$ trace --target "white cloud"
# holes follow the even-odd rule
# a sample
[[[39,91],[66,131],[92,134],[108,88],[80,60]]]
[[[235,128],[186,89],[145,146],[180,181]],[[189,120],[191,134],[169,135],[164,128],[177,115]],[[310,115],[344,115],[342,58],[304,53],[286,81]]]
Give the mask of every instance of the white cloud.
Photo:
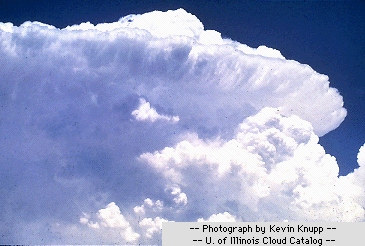
[[[85,106],[98,102],[99,107],[107,107],[117,99],[133,94],[149,98],[150,102],[145,102],[138,118],[152,120],[161,119],[177,121],[177,117],[159,116],[148,103],[157,104],[166,109],[172,109],[183,124],[188,124],[197,130],[203,128],[227,131],[238,124],[245,117],[267,106],[274,107],[281,107],[281,112],[288,116],[294,114],[312,123],[316,135],[322,135],[336,128],[343,120],[346,115],[342,99],[337,90],[329,87],[328,77],[317,73],[310,67],[291,60],[284,60],[279,51],[263,46],[255,49],[228,39],[220,39],[220,34],[212,30],[205,31],[201,22],[194,16],[181,9],[176,11],[161,12],[157,11],[141,15],[131,15],[113,23],[105,23],[96,25],[85,23],[60,30],[51,26],[36,22],[27,22],[18,27],[0,23],[2,45],[1,52],[8,65],[2,68],[2,73],[5,77],[11,75],[13,81],[22,81],[24,77],[32,77],[33,85],[14,83],[8,83],[7,90],[16,98],[21,94],[27,99],[33,87],[34,102],[40,104],[50,104],[50,98],[42,96],[47,90],[53,93],[52,104],[58,104],[59,100],[73,100],[69,91],[74,91],[74,96],[87,94],[92,96],[73,103]],[[20,71],[16,74],[11,73],[15,68]],[[36,74],[36,68],[42,68]]]
[[[106,208],[104,209],[100,209],[98,213],[98,215],[102,222],[102,225],[106,227],[117,228],[125,228],[129,226],[129,224],[121,213],[119,207],[113,202],[109,204],[108,204]]]
[[[161,235],[162,225],[162,223],[165,222],[169,222],[169,221],[159,217],[154,218],[156,219],[148,218],[146,218],[141,221],[140,224],[142,227],[146,227],[146,236],[147,238],[151,238],[154,233],[158,233],[158,231]]]
[[[325,153],[324,149],[318,143],[318,137],[313,133],[311,124],[296,116],[286,117],[281,115],[278,109],[270,108],[265,108],[256,115],[248,118],[239,125],[235,138],[227,142],[222,140],[210,142],[203,141],[196,136],[188,136],[174,147],[168,147],[160,151],[142,154],[141,158],[158,170],[171,182],[189,187],[188,196],[195,196],[194,192],[200,193],[205,192],[204,199],[196,202],[202,202],[201,207],[211,197],[216,197],[214,201],[217,207],[222,206],[227,202],[234,201],[240,206],[241,212],[236,213],[238,217],[246,218],[248,206],[253,218],[268,221],[275,220],[280,221],[287,219],[294,221],[304,220],[309,221],[362,221],[364,217],[364,210],[361,203],[356,202],[359,195],[364,193],[364,188],[349,180],[345,185],[342,177],[338,179],[338,167],[335,158]],[[274,215],[271,211],[278,211]]]
[[[33,238],[31,244],[43,244],[46,237],[51,244],[124,244],[128,242],[158,243],[162,221],[232,220],[243,221],[364,221],[365,146],[361,148],[358,157],[360,168],[345,177],[338,177],[338,166],[334,157],[328,155],[318,143],[318,137],[336,128],[346,116],[342,98],[336,89],[329,87],[329,77],[318,73],[308,66],[284,58],[279,51],[265,46],[254,48],[222,37],[218,31],[204,29],[203,24],[193,15],[180,9],[175,11],[149,13],[124,17],[117,22],[96,24],[84,23],[61,29],[38,22],[27,22],[18,27],[8,23],[0,23],[0,76],[2,153],[0,172],[9,175],[0,180],[5,203],[0,218],[10,229],[15,239]],[[156,124],[167,122],[177,124]]]
[[[158,120],[161,120],[170,122],[175,123],[179,121],[179,117],[177,116],[167,116],[158,114],[156,110],[153,107],[152,109],[150,103],[145,100],[146,99],[141,98],[139,108],[133,111],[132,114],[138,121],[149,121],[154,122]]]
[[[98,222],[93,222],[89,221],[90,217],[88,214],[84,213],[83,212],[84,217],[81,217],[79,221],[80,221],[81,224],[87,225],[91,228],[100,228],[100,226]]]
[[[100,209],[97,214],[98,220],[100,221],[95,222],[89,221],[90,215],[84,213],[84,217],[80,217],[80,224],[87,224],[91,228],[95,229],[99,229],[102,227],[117,228],[122,239],[123,239],[127,242],[133,242],[137,240],[140,236],[139,234],[135,232],[131,227],[129,222],[125,219],[120,210],[118,206],[113,202],[112,202],[107,205],[105,209]]]
[[[357,158],[358,162],[361,167],[365,166],[365,144],[360,148]]]
[[[185,193],[181,192],[181,188],[177,186],[173,186],[172,189],[171,194],[175,196],[173,199],[176,204],[179,204],[186,205],[188,201],[187,196]]]
[[[148,198],[146,198],[143,205],[134,207],[134,212],[138,214],[145,214],[146,212],[146,210],[151,210],[157,212],[161,212],[163,208],[163,202],[159,200],[158,200],[155,202]]]
[[[198,219],[198,222],[236,222],[236,218],[227,212],[223,212],[225,213],[220,213],[211,215],[207,220],[205,220],[202,218]]]
[[[220,45],[224,44],[224,42],[221,37],[221,35],[219,32],[212,30],[207,30],[203,32],[202,32],[200,36],[199,37],[199,42],[205,45],[210,45],[215,44]]]

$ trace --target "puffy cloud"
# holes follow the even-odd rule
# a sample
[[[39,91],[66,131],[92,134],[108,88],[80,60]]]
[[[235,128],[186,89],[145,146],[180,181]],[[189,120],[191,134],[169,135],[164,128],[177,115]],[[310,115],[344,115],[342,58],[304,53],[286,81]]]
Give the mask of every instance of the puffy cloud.
[[[154,233],[159,232],[160,232],[161,235],[162,226],[162,222],[167,222],[169,221],[158,217],[157,216],[154,220],[150,218],[146,218],[141,221],[140,224],[142,227],[146,227],[146,236],[147,238],[151,238]]]
[[[361,167],[364,166],[365,166],[365,143],[360,149],[357,157],[358,163]]]
[[[138,233],[134,232],[129,223],[124,217],[121,212],[118,206],[113,202],[108,204],[105,209],[100,209],[97,214],[99,222],[95,222],[89,221],[90,217],[88,214],[84,213],[84,217],[80,218],[80,224],[87,224],[91,228],[97,230],[101,227],[115,228],[119,229],[120,236],[127,242],[133,242],[137,240],[140,236]]]
[[[153,200],[146,198],[141,206],[134,207],[135,214],[129,217],[134,221],[134,229],[121,213],[120,208],[113,202],[107,205],[105,209],[100,209],[96,214],[95,221],[91,220],[90,214],[84,213],[83,214],[79,221],[81,225],[86,225],[90,228],[94,229],[94,232],[97,236],[106,232],[115,240],[114,242],[136,242],[137,239],[140,242],[149,242],[152,240],[157,241],[161,240],[162,222],[167,222],[169,221],[158,216],[153,218],[146,216],[151,216],[154,214],[159,214],[163,213],[165,209],[162,201],[158,200],[154,202]],[[176,186],[172,192],[173,194],[181,194]],[[113,242],[113,240],[108,240],[108,238],[104,238],[102,242],[107,243]],[[175,211],[170,208],[170,212],[174,213]],[[111,228],[108,230],[104,229],[106,228]],[[181,204],[181,201],[176,202]]]
[[[358,154],[357,159],[359,166],[359,168],[354,170],[354,172],[347,175],[348,176],[340,177],[341,182],[341,187],[343,191],[352,195],[357,203],[361,204],[364,209],[365,205],[365,194],[363,188],[364,186],[365,188],[365,143],[360,149]],[[357,189],[354,189],[353,185],[352,185],[354,182],[357,186]]]
[[[160,120],[169,121],[173,123],[175,123],[179,121],[179,117],[178,116],[174,116],[172,117],[158,114],[156,110],[153,108],[151,108],[150,103],[145,101],[147,100],[143,99],[140,99],[140,103],[139,108],[133,111],[132,114],[138,121],[148,121],[155,122],[156,120]]]
[[[334,157],[328,156],[318,142],[318,137],[336,128],[346,116],[342,98],[336,89],[329,87],[328,76],[317,73],[309,66],[284,58],[279,51],[263,46],[255,48],[222,37],[218,31],[206,30],[197,17],[181,9],[167,12],[156,11],[140,15],[129,15],[116,22],[96,24],[84,23],[61,29],[38,22],[26,22],[19,27],[8,23],[0,23],[0,90],[1,116],[0,194],[5,207],[0,213],[0,231],[7,243],[54,244],[124,244],[128,242],[159,243],[162,221],[232,220],[243,221],[364,221],[364,146],[359,153],[358,160],[360,167],[348,176],[338,178],[338,166]]]
[[[131,30],[139,29],[148,31],[151,35],[164,38],[172,36],[176,36],[199,37],[200,33],[204,31],[203,25],[196,16],[188,13],[182,9],[177,9],[179,10],[165,12],[155,11],[141,15],[129,15],[122,18],[117,22],[113,23],[107,23],[99,24],[95,26],[90,23],[83,23],[80,25],[76,25],[65,28],[71,30],[85,30],[95,29],[99,31],[108,32],[124,28],[133,29]]]
[[[129,224],[124,218],[120,211],[119,207],[113,202],[109,204],[108,204],[106,208],[104,209],[99,210],[99,214],[97,215],[103,220],[102,225],[106,227],[119,228],[123,228],[128,227]]]
[[[156,211],[160,212],[163,208],[163,202],[159,200],[158,200],[155,202],[148,198],[146,198],[143,205],[134,207],[134,212],[138,214],[139,213],[144,214],[146,213],[146,209],[151,209],[151,208],[155,211]]]
[[[210,216],[207,220],[205,220],[202,218],[198,219],[198,222],[236,222],[236,218],[227,212],[223,212],[225,213],[214,214]]]
[[[325,153],[324,149],[318,143],[318,137],[314,134],[310,123],[295,116],[286,117],[280,114],[280,110],[272,108],[265,108],[257,114],[246,119],[239,125],[235,137],[228,141],[221,140],[205,141],[194,135],[187,136],[174,147],[168,147],[158,152],[141,154],[141,158],[158,170],[172,183],[176,183],[190,188],[186,196],[197,196],[193,191],[204,192],[204,199],[195,203],[214,202],[217,207],[224,207],[228,202],[238,204],[238,210],[236,214],[244,220],[250,220],[281,221],[287,219],[291,221],[364,221],[364,209],[358,198],[364,193],[364,185],[360,186],[354,182],[345,181],[348,177],[338,177],[338,166],[335,158]]]
[[[188,201],[187,196],[185,193],[181,192],[181,191],[180,187],[176,186],[172,187],[172,189],[171,194],[175,196],[173,199],[173,201],[177,204],[179,204],[186,205]]]

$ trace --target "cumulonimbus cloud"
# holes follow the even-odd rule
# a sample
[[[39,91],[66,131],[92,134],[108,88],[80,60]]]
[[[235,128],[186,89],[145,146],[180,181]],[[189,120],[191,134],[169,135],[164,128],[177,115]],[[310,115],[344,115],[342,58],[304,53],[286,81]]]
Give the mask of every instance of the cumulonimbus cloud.
[[[4,155],[0,157],[2,177],[0,195],[4,200],[0,229],[6,241],[14,243],[51,243],[103,244],[131,242],[153,244],[161,241],[161,222],[166,221],[212,221],[225,219],[232,221],[364,221],[364,146],[358,154],[359,168],[347,176],[338,177],[338,163],[318,143],[318,138],[339,126],[346,116],[342,98],[336,89],[329,87],[329,78],[298,62],[285,59],[278,50],[262,46],[255,48],[222,37],[218,31],[206,30],[198,18],[182,9],[164,12],[156,11],[140,15],[129,15],[116,22],[98,24],[84,23],[61,29],[38,22],[26,22],[18,27],[8,23],[0,23],[0,87],[2,151]]]

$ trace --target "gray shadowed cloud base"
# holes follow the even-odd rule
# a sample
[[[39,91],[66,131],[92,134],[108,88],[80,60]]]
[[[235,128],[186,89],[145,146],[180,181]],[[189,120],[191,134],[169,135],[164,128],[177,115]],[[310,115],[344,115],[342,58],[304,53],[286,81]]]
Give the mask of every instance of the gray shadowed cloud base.
[[[94,25],[85,23],[60,29],[38,22],[26,22],[18,27],[8,23],[0,23],[0,90],[1,116],[0,195],[2,202],[0,233],[2,243],[51,244],[122,244],[126,243],[161,244],[161,222],[169,221],[364,221],[365,146],[361,148],[358,157],[359,168],[346,176],[338,177],[338,163],[318,143],[318,138],[339,126],[346,116],[342,98],[336,89],[329,87],[329,78],[314,71],[310,66],[286,59],[276,50],[263,46],[253,48],[229,39],[222,39],[219,32],[204,29],[203,24],[194,16],[181,9],[173,11],[149,13],[124,17],[117,22]]]

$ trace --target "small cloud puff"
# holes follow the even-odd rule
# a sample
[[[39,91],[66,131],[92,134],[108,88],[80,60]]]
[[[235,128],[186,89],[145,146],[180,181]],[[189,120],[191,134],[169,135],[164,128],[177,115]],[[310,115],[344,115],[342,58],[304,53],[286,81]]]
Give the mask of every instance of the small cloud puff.
[[[223,212],[225,213],[220,213],[211,215],[207,220],[205,220],[202,218],[198,219],[197,223],[198,222],[237,222],[235,217],[227,212]]]
[[[163,208],[163,202],[159,200],[158,200],[155,202],[148,198],[146,198],[143,205],[134,207],[134,212],[137,214],[145,214],[147,209],[151,209],[156,212],[161,212]]]
[[[162,223],[165,222],[169,222],[169,221],[159,217],[154,218],[156,219],[149,218],[145,218],[140,222],[140,226],[145,228],[145,235],[147,238],[151,238],[154,233],[159,233],[161,234],[162,227]]]
[[[187,195],[180,190],[182,189],[178,186],[173,186],[172,189],[171,194],[175,196],[173,199],[173,201],[177,204],[182,204],[184,206],[187,204],[188,200]]]
[[[121,237],[125,239],[125,241],[129,242],[133,242],[137,240],[140,236],[138,233],[134,232],[129,223],[124,217],[121,213],[119,208],[113,201],[107,205],[105,209],[100,209],[97,214],[99,220],[96,222],[89,221],[90,216],[84,213],[84,217],[80,218],[80,224],[87,224],[91,228],[95,229],[99,229],[102,227],[114,228],[118,229]]]
[[[160,120],[169,122],[173,123],[177,123],[179,121],[179,117],[177,116],[170,116],[162,115],[158,114],[156,110],[153,107],[152,109],[150,103],[145,100],[146,99],[141,98],[139,108],[133,111],[132,114],[138,122],[139,121],[147,121],[154,122]]]
[[[119,207],[113,202],[109,203],[105,208],[98,211],[96,221],[90,221],[91,216],[87,213],[83,213],[83,217],[80,218],[80,224],[85,225],[95,230],[95,233],[105,233],[105,228],[109,228],[112,230],[108,230],[108,234],[112,237],[117,239],[122,242],[136,242],[136,240],[151,240],[152,237],[157,238],[161,237],[162,223],[170,221],[157,216],[153,218],[147,217],[170,210],[170,208],[166,210],[163,204],[159,199],[155,202],[148,198],[144,200],[144,205],[134,207],[135,216],[138,216],[133,219],[138,220],[137,224],[135,220],[133,229],[131,225],[124,217],[121,213]],[[179,188],[175,187],[172,193],[175,195],[178,194],[185,194],[178,191]],[[181,203],[181,201],[177,201],[177,203]],[[105,241],[109,243],[109,240]]]
[[[357,159],[358,163],[361,167],[365,166],[365,143],[359,150],[359,152],[357,156]]]

